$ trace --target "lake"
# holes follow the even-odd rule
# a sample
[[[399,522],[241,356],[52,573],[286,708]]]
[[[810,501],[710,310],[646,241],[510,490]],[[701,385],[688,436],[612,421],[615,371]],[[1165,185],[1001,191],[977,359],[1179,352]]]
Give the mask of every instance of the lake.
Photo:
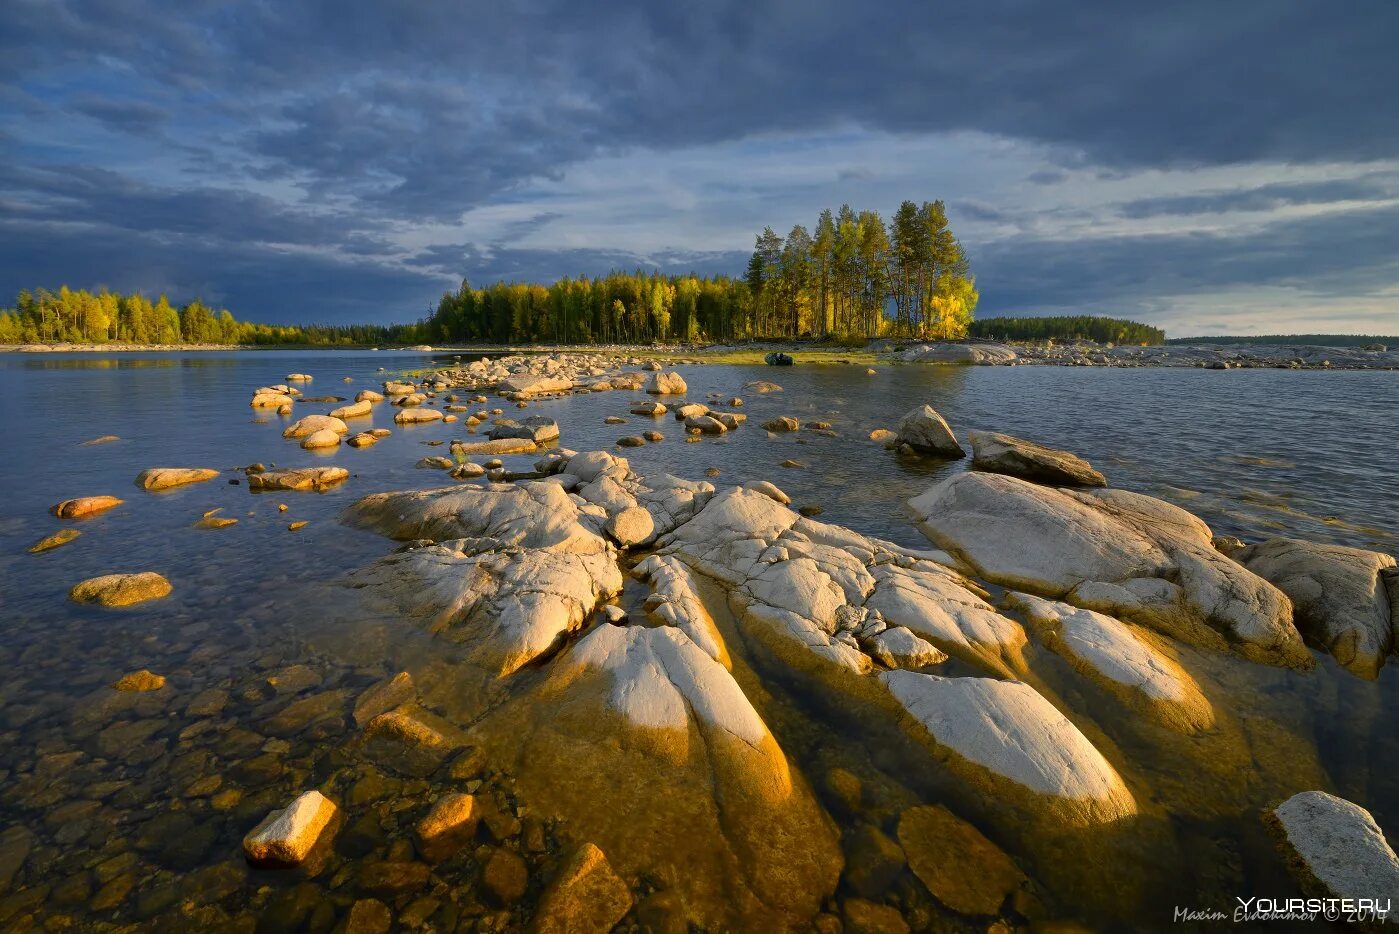
[[[328,868],[317,874],[247,869],[240,839],[265,813],[341,770],[354,770],[354,723],[337,707],[379,678],[408,669],[440,712],[454,711],[453,649],[410,622],[362,611],[340,581],[395,547],[380,536],[339,525],[339,513],[365,493],[452,485],[443,472],[414,466],[465,433],[459,424],[394,425],[387,404],[361,423],[395,429],[374,447],[313,453],[280,436],[291,421],[344,403],[298,402],[290,419],[248,408],[250,392],[299,371],[315,375],[304,394],[349,397],[398,372],[449,365],[453,354],[264,351],[204,353],[0,354],[0,461],[6,481],[0,519],[0,826],[25,825],[33,836],[0,836],[0,926],[13,928],[65,918],[87,927],[132,923],[325,930],[369,893],[435,930],[512,926],[510,914],[455,888],[473,888],[480,869],[470,854],[441,865],[429,885],[368,883],[365,861],[405,862],[413,807],[442,780],[358,774],[364,805],[347,815]],[[614,450],[617,438],[656,426],[667,441],[621,451],[637,471],[731,484],[768,479],[825,521],[911,547],[928,547],[903,504],[966,464],[900,456],[867,439],[920,403],[933,404],[957,431],[998,430],[1078,453],[1104,472],[1112,485],[1164,498],[1201,516],[1217,533],[1254,541],[1280,534],[1394,553],[1399,546],[1399,475],[1395,437],[1399,374],[1390,372],[992,367],[798,365],[791,368],[678,365],[693,398],[742,396],[747,426],[691,445],[673,420],[627,416],[632,392],[582,394],[532,403],[527,413],[557,418],[566,448]],[[1122,887],[1112,898],[1042,865],[1030,870],[1037,906],[1015,916],[1073,920],[1118,930],[1164,928],[1172,906],[1233,908],[1232,896],[1297,894],[1258,821],[1259,810],[1317,782],[1368,808],[1393,840],[1399,829],[1398,675],[1392,662],[1375,683],[1356,680],[1319,654],[1317,671],[1300,675],[1198,653],[1200,671],[1241,685],[1255,757],[1227,776],[1198,770],[1187,750],[1139,750],[1106,710],[1098,717],[1115,759],[1168,837],[1113,842],[1107,876]],[[796,687],[771,700],[762,714],[834,814],[825,776],[835,766],[889,784],[888,801],[923,792],[843,724],[822,738],[822,708]],[[73,583],[104,573],[152,570],[174,583],[170,597],[123,612],[77,605],[66,598]],[[350,480],[326,493],[252,493],[236,468],[256,462],[279,467],[334,464],[350,469]],[[63,525],[48,509],[65,498],[118,495],[125,505],[79,523],[75,542],[38,556],[26,549]],[[158,467],[213,467],[227,472],[215,480],[153,495],[133,485],[138,472]],[[803,431],[770,436],[758,426],[776,415],[829,422],[836,438]],[[127,672],[144,668],[167,677],[167,689],[129,695],[107,687]],[[891,896],[921,928],[965,924],[908,896]],[[1258,750],[1271,746],[1286,760],[1301,736],[1315,759],[1265,762]],[[1000,831],[995,842],[1027,866],[1043,860]],[[239,523],[212,531],[193,524],[213,509]],[[758,378],[779,382],[784,391],[758,395],[743,387]],[[1070,674],[1057,670],[1043,677],[1068,697]],[[505,455],[507,467],[527,471],[537,455]],[[5,854],[25,853],[7,888]],[[1065,859],[1090,859],[1086,851],[1064,844]],[[832,740],[849,748],[838,756],[817,747]]]

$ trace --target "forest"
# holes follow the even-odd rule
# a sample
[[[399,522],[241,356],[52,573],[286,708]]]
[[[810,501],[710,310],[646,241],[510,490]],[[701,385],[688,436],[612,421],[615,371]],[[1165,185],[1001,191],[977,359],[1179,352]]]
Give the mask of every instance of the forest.
[[[236,321],[229,311],[212,309],[198,299],[176,307],[163,294],[154,301],[138,293],[125,295],[105,290],[93,292],[62,287],[55,291],[41,289],[20,291],[15,307],[0,311],[0,344],[39,343],[66,343],[96,344],[116,342],[142,344],[288,345],[293,344],[372,344],[411,340],[412,326],[282,326]]]
[[[1166,341],[1164,330],[1130,320],[1085,315],[1080,316],[1024,317],[1000,317],[984,319],[971,323],[967,336],[993,340],[1032,341],[1055,340],[1089,340],[1099,343],[1111,343],[1119,345],[1159,345]]]

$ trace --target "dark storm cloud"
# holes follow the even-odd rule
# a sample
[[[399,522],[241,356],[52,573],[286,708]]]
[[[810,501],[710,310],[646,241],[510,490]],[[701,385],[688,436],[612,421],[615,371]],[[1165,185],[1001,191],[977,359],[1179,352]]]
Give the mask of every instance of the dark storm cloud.
[[[1163,216],[1182,216],[1223,213],[1233,211],[1268,211],[1287,206],[1326,204],[1342,201],[1376,201],[1391,197],[1399,188],[1399,176],[1373,176],[1364,178],[1298,183],[1279,183],[1243,189],[1190,195],[1166,196],[1139,199],[1123,204],[1120,209],[1122,216],[1136,219]]]
[[[983,246],[973,257],[983,289],[979,313],[990,315],[1079,309],[1078,313],[1145,314],[1158,307],[1163,296],[1199,295],[1246,286],[1299,287],[1319,296],[1344,297],[1380,293],[1399,279],[1399,259],[1392,246],[1399,241],[1399,208],[1391,205],[1296,221],[1275,222],[1245,237],[1203,233],[1146,235],[1074,240],[1014,240]]]
[[[1168,4],[1011,0],[980,4],[855,3],[832,0],[722,0],[701,4],[542,0],[505,4],[331,2],[230,3],[225,0],[12,0],[0,6],[0,114],[8,127],[2,199],[8,216],[37,226],[82,222],[64,235],[69,253],[47,260],[71,279],[93,254],[148,263],[158,243],[227,246],[286,271],[271,243],[316,248],[325,275],[339,274],[331,254],[360,256],[383,282],[413,282],[411,269],[445,275],[456,247],[433,245],[405,264],[389,245],[394,235],[427,221],[453,225],[461,215],[596,156],[706,144],[785,132],[884,131],[900,134],[975,131],[1051,145],[1057,163],[1028,176],[1042,186],[1065,181],[1064,167],[1121,175],[1143,167],[1215,165],[1253,160],[1352,162],[1399,153],[1399,127],[1386,89],[1399,86],[1399,60],[1390,47],[1399,25],[1399,6],[1387,0],[1357,0],[1342,7],[1313,0],[1189,0]],[[631,255],[610,248],[534,253],[506,248],[524,229],[490,234],[493,246],[464,248],[461,273],[508,270],[543,278],[589,271]],[[269,315],[350,318],[347,304],[327,300],[308,282],[261,306]],[[1161,198],[1123,206],[1125,216],[1141,217],[1240,209]],[[1324,195],[1273,191],[1235,204],[1288,205]],[[11,265],[0,291],[33,284],[37,273]],[[1008,265],[996,287],[1025,295],[1029,283]],[[231,275],[216,269],[183,271],[184,281],[212,275],[232,295]],[[865,166],[836,170],[840,183],[859,183]],[[992,222],[998,206],[974,204],[964,210]],[[172,245],[168,263],[199,258]],[[9,224],[5,254],[23,233]],[[474,239],[470,230],[443,239]]]

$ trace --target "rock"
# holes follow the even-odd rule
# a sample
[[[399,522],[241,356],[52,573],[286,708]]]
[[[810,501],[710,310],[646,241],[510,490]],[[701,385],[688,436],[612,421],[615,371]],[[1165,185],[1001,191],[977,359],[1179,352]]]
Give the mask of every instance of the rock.
[[[961,458],[966,454],[945,420],[932,406],[924,405],[910,411],[899,421],[896,432],[899,442],[908,445],[918,452],[946,458]]]
[[[687,418],[684,423],[686,430],[706,434],[724,434],[727,430],[726,426],[716,418],[707,415]]]
[[[358,880],[360,888],[369,893],[389,898],[421,889],[428,883],[432,872],[431,867],[424,863],[403,859],[392,859],[367,863],[361,869]]]
[[[248,476],[249,488],[254,491],[266,490],[321,491],[342,482],[348,478],[349,472],[344,467],[325,466],[269,471]]]
[[[367,398],[363,398],[349,405],[342,406],[331,411],[329,416],[343,420],[349,418],[362,417],[371,415],[373,410],[373,401]],[[363,396],[364,392],[359,393]]]
[[[604,934],[611,931],[631,909],[633,899],[628,886],[612,868],[603,851],[591,843],[585,843],[572,852],[544,892],[530,926],[532,934]]]
[[[456,466],[456,461],[449,457],[439,456],[429,456],[420,459],[415,466],[424,469],[437,469],[442,470],[451,469]]]
[[[1000,914],[1007,899],[1027,883],[1026,878],[1008,856],[974,827],[940,806],[917,806],[904,811],[898,825],[899,841],[914,873],[939,902],[956,912],[974,916],[995,916]]]
[[[289,394],[264,390],[260,390],[253,395],[250,406],[254,408],[264,408],[279,409],[286,407],[289,411],[295,399]]]
[[[339,418],[326,415],[309,415],[297,421],[283,431],[283,437],[294,439],[307,437],[323,431],[330,431],[337,435],[343,435],[348,433],[348,426]]]
[[[684,395],[688,388],[683,378],[675,371],[652,372],[646,379],[643,388],[646,393],[661,395]]]
[[[415,832],[418,849],[426,860],[438,862],[448,858],[470,843],[475,834],[479,817],[474,796],[450,791],[438,798],[417,826]]]
[[[298,865],[305,860],[337,813],[336,805],[318,791],[312,790],[299,795],[286,808],[269,813],[243,840],[244,853],[249,862],[257,866],[272,868],[286,868]]]
[[[1135,631],[1131,626],[1103,614],[1061,603],[1013,592],[1007,595],[1009,604],[1022,610],[1044,643],[1068,660],[1071,666],[1127,705],[1155,722],[1188,735],[1210,729],[1215,721],[1213,709],[1193,678],[1178,663],[1148,642],[1145,635]]]
[[[939,664],[948,660],[946,654],[904,627],[890,627],[861,642],[871,656],[889,668],[901,668],[910,669]]]
[[[781,504],[790,504],[791,500],[783,491],[769,481],[761,480],[744,482],[743,488],[760,493]]]
[[[502,848],[497,848],[492,852],[483,870],[481,880],[485,896],[495,904],[504,907],[512,906],[522,898],[528,886],[529,877],[528,868],[522,858],[512,851]]]
[[[65,500],[51,507],[51,513],[59,518],[68,519],[84,518],[110,509],[122,504],[124,500],[109,495],[99,495]]]
[[[779,466],[789,469],[804,469],[805,465],[802,463],[794,459],[788,459],[781,462]]]
[[[1071,453],[999,433],[972,431],[969,435],[973,451],[972,469],[1015,476],[1034,482],[1057,486],[1103,487],[1107,485],[1106,478],[1086,461]]]
[[[709,408],[703,404],[697,403],[690,403],[681,405],[674,410],[676,420],[683,421],[689,418],[701,416],[709,414]]]
[[[1308,642],[1332,654],[1339,663],[1354,674],[1371,680],[1376,679],[1387,655],[1394,650],[1397,620],[1392,617],[1391,598],[1381,574],[1397,564],[1391,555],[1359,549],[1276,537],[1236,551],[1235,560],[1285,593],[1293,603],[1295,623]]]
[[[358,392],[355,398],[355,402],[369,402],[372,404],[384,401],[384,395],[369,389],[363,389]]]
[[[892,431],[887,429],[879,428],[871,431],[868,436],[870,440],[884,444],[897,443],[898,435]]]
[[[636,404],[629,410],[631,414],[643,416],[658,417],[667,414],[667,407],[663,404],[659,402],[645,402]]]
[[[478,464],[468,462],[458,466],[449,473],[454,479],[463,480],[475,479],[485,475],[486,471],[484,467]]]
[[[798,420],[789,416],[780,416],[763,423],[763,427],[768,431],[778,433],[782,433],[798,431],[801,426]]]
[[[487,436],[493,440],[508,439],[524,439],[540,444],[558,440],[560,436],[560,428],[555,419],[543,416],[533,416],[525,419],[522,423],[509,420],[503,420],[494,424]]]
[[[45,537],[30,547],[27,551],[32,554],[39,554],[62,546],[71,542],[80,536],[80,530],[65,528]]]
[[[649,511],[639,506],[624,509],[611,516],[604,525],[604,530],[611,539],[623,548],[633,547],[649,540],[655,532],[655,523]]]
[[[8,890],[15,876],[25,863],[35,840],[35,834],[23,825],[13,823],[0,833],[0,894]]]
[[[902,352],[899,356],[905,360],[927,363],[962,365],[993,365],[1013,363],[1017,358],[1016,352],[1006,345],[993,343],[961,343],[940,342],[932,344],[917,345]]]
[[[1372,899],[1383,908],[1399,901],[1399,858],[1368,811],[1348,801],[1321,791],[1305,791],[1292,796],[1265,816],[1265,821],[1277,837],[1289,867],[1306,894],[1317,898]],[[1362,926],[1378,931],[1393,924],[1392,910],[1385,923],[1374,919]]]
[[[374,717],[366,724],[360,744],[367,757],[378,764],[395,772],[414,777],[425,777],[438,769],[453,751],[467,745],[463,733],[447,721],[411,704],[406,704]]]
[[[336,929],[337,934],[387,934],[392,928],[393,917],[389,907],[379,900],[372,899],[357,899],[352,905],[341,926]]]
[[[311,375],[303,373],[291,373],[285,377],[288,382],[293,382],[304,381],[308,382],[314,380]]]
[[[1182,509],[1144,495],[1111,489],[1052,489],[1004,475],[968,472],[951,476],[908,502],[924,534],[988,581],[1145,625],[1191,643],[1219,650],[1234,650],[1253,661],[1305,669],[1313,662],[1291,620],[1291,603],[1282,592],[1214,549],[1208,525]]]
[[[892,906],[880,904],[859,898],[847,898],[842,905],[842,912],[844,924],[843,934],[907,934],[911,929],[898,910]]]
[[[74,602],[113,607],[122,607],[165,597],[171,592],[172,588],[168,580],[156,572],[142,572],[99,576],[80,582],[70,590],[69,596]]]
[[[619,424],[625,424],[627,420],[624,418],[617,416],[607,416],[604,420],[604,424],[612,425]]]
[[[906,866],[905,854],[899,845],[876,827],[866,824],[862,824],[845,834],[845,848],[847,856],[846,880],[855,891],[863,897],[872,899],[880,897],[892,887]]]
[[[406,408],[395,414],[394,421],[398,424],[416,424],[444,420],[444,414],[436,409],[424,407]]]
[[[463,456],[491,454],[508,454],[533,453],[537,451],[538,445],[533,441],[527,438],[503,438],[487,441],[454,443],[453,450]]]
[[[375,717],[414,700],[416,696],[416,687],[410,674],[405,671],[378,682],[363,692],[355,702],[353,715],[356,725],[362,727]]]
[[[572,379],[552,376],[524,374],[512,376],[503,380],[497,386],[497,390],[503,393],[512,393],[519,396],[532,396],[570,391],[574,385]]]
[[[159,690],[165,686],[166,680],[164,676],[154,674],[145,668],[125,675],[112,685],[113,689],[123,692],[145,692]]]
[[[372,446],[379,441],[379,437],[367,432],[360,432],[347,439],[346,443],[355,448]]]
[[[189,484],[207,481],[219,475],[219,470],[204,468],[151,468],[142,472],[136,479],[137,485],[149,491],[158,491]]]
[[[762,380],[746,383],[744,387],[760,394],[765,394],[784,391],[781,386],[771,382]]]
[[[627,436],[619,439],[616,443],[620,447],[639,447],[643,446],[647,443],[644,437],[637,436]]]
[[[1065,826],[1082,827],[1115,822],[1137,813],[1134,799],[1115,770],[1072,723],[1031,687],[1019,682],[970,677],[949,678],[896,670],[878,676],[906,712],[904,728],[956,775],[1029,815],[1041,816]]]
[[[305,449],[312,450],[338,447],[341,442],[341,435],[332,429],[322,429],[311,434],[302,439],[301,446]]]
[[[619,876],[644,873],[683,902],[690,922],[704,929],[792,929],[818,913],[822,899],[834,890],[842,864],[832,825],[730,673],[675,627],[598,626],[552,662],[538,686],[500,708],[476,727],[503,758],[498,768],[514,776],[519,797],[540,813],[567,813],[569,833],[604,850]]]
[[[194,523],[194,528],[207,529],[217,529],[226,528],[238,524],[238,519],[229,517],[209,516],[205,516]]]
[[[712,416],[718,420],[727,430],[735,430],[747,421],[747,416],[741,413],[721,412],[712,412]]]

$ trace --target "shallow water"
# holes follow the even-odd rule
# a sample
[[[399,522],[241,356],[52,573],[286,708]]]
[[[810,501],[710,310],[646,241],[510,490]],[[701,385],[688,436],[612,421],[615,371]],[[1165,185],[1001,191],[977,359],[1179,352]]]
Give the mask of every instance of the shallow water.
[[[426,784],[359,773],[342,749],[354,732],[342,703],[382,676],[406,668],[449,709],[452,647],[401,621],[367,616],[333,583],[392,549],[381,537],[339,526],[338,512],[366,492],[452,484],[440,471],[414,468],[418,458],[447,451],[424,443],[465,436],[460,425],[393,426],[387,405],[351,427],[389,426],[395,433],[374,447],[314,454],[279,436],[288,419],[248,409],[250,391],[299,371],[316,375],[304,394],[350,397],[398,370],[441,365],[451,358],[410,353],[0,354],[0,462],[6,482],[0,513],[0,709],[0,827],[22,823],[35,837],[9,886],[0,871],[0,928],[71,918],[88,927],[142,920],[179,928],[194,924],[326,929],[367,891],[438,930],[508,927],[519,920],[468,894],[480,869],[468,859],[441,867],[429,886],[383,893],[356,874],[363,860],[404,855],[394,830],[410,826]],[[957,430],[1000,430],[1083,454],[1116,485],[1169,499],[1203,517],[1217,532],[1255,541],[1278,533],[1393,552],[1399,547],[1399,484],[1392,421],[1399,408],[1399,373],[1063,368],[827,367],[680,366],[693,398],[742,396],[749,425],[724,437],[687,445],[675,420],[627,416],[632,393],[610,392],[537,402],[526,413],[556,417],[567,447],[588,451],[655,427],[667,441],[622,452],[642,475],[663,471],[698,480],[717,467],[716,485],[768,478],[830,522],[907,545],[924,546],[901,504],[962,464],[899,457],[866,438],[923,401],[938,408]],[[1150,891],[1123,898],[1100,898],[1072,878],[1041,894],[1051,914],[1124,929],[1165,927],[1170,905],[1217,906],[1231,895],[1294,894],[1255,818],[1269,796],[1321,782],[1369,808],[1393,839],[1399,824],[1399,784],[1390,768],[1399,738],[1395,665],[1373,685],[1348,677],[1327,660],[1306,677],[1192,652],[1192,672],[1240,683],[1248,724],[1277,732],[1278,756],[1315,746],[1318,762],[1245,764],[1265,776],[1247,790],[1216,793],[1186,764],[1173,774],[1170,755],[1133,749],[1140,738],[1105,714],[1099,720],[1139,797],[1153,798],[1175,842],[1164,849],[1136,841],[1110,877]],[[239,839],[267,811],[340,769],[355,774],[378,821],[340,831],[336,866],[315,878],[246,869]],[[814,779],[836,765],[867,775],[872,787],[892,773],[887,797],[937,794],[871,749],[837,755],[821,748],[820,724],[835,721],[795,685],[762,710],[782,744]],[[281,466],[339,463],[353,471],[350,481],[327,493],[251,493],[238,473],[164,493],[146,493],[132,484],[141,469],[158,466],[233,468],[256,461]],[[72,583],[101,573],[158,570],[175,584],[170,598],[123,612],[78,606],[65,598]],[[37,557],[25,549],[62,525],[47,509],[61,499],[102,493],[124,497],[126,505],[79,523],[76,542]],[[777,414],[830,422],[839,438],[802,432],[769,438],[758,425]],[[164,674],[174,690],[117,695],[106,686],[139,667]],[[1047,652],[1031,660],[1047,691],[1069,697],[1074,681]],[[223,530],[197,530],[192,523],[211,508],[240,522]],[[755,378],[778,381],[785,391],[762,395],[743,387]],[[295,419],[342,403],[297,403]],[[1024,862],[1012,835],[983,828]],[[1180,803],[1194,793],[1215,803],[1191,812]],[[529,469],[533,455],[502,458],[513,469]],[[92,447],[81,442],[110,433],[121,440]]]

